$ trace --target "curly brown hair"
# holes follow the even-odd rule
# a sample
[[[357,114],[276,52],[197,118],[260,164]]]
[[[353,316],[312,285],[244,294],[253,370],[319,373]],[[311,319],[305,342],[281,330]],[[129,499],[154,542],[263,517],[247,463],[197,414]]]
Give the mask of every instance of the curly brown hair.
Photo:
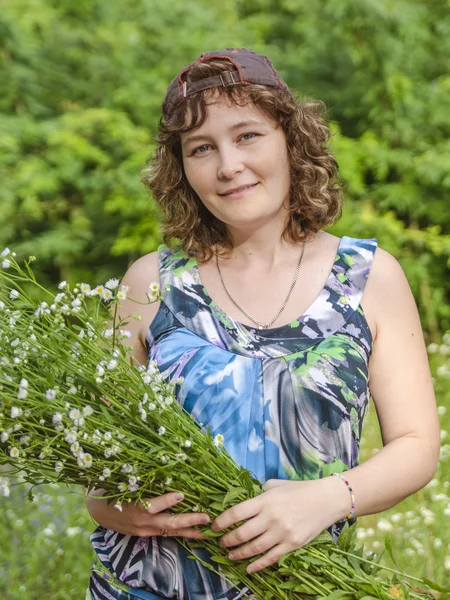
[[[286,137],[290,167],[291,180],[288,211],[289,215],[283,234],[285,241],[302,242],[324,227],[333,223],[341,214],[342,198],[338,177],[338,166],[328,147],[331,132],[324,118],[325,106],[321,101],[297,101],[288,89],[278,89],[260,85],[253,84],[216,88],[198,92],[188,97],[173,110],[167,119],[160,118],[156,152],[142,173],[142,180],[152,193],[164,216],[162,227],[164,243],[170,245],[175,239],[187,255],[194,255],[200,260],[209,260],[212,255],[212,247],[216,246],[226,253],[232,251],[232,243],[225,225],[207,210],[188,182],[184,171],[180,139],[180,134],[202,126],[207,116],[208,99],[216,95],[242,106],[252,103],[271,119],[282,127]],[[195,81],[218,74],[230,68],[227,60],[218,59],[196,64],[187,72],[187,81]]]

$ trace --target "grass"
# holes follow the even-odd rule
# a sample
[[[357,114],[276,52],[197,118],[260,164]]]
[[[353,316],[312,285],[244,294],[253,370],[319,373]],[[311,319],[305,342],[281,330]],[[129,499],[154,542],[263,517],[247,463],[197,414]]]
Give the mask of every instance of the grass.
[[[0,557],[0,599],[5,600],[83,600],[94,555],[88,538],[96,526],[85,509],[82,491],[56,486],[44,486],[35,491],[35,499],[32,503],[27,500],[23,488],[13,489],[10,498],[0,497],[0,538],[2,542]],[[391,535],[394,552],[398,565],[411,574],[429,577],[442,584],[450,584],[450,407],[450,374],[450,335],[446,335],[440,347],[433,343],[429,348],[442,429],[442,444],[440,464],[434,479],[423,489],[389,511],[359,519],[358,536],[366,549],[379,553],[384,544],[386,535]],[[373,409],[368,416],[361,452],[362,459],[366,458],[382,446],[375,413]],[[390,565],[389,556],[382,561]]]

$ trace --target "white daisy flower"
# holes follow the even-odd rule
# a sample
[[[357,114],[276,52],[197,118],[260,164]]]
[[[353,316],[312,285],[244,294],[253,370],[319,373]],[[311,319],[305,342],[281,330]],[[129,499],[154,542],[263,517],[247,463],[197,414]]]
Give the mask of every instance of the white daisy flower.
[[[112,328],[108,329],[105,329],[104,334],[103,334],[105,338],[109,338],[113,336],[114,332],[114,329]]]
[[[133,483],[135,484],[129,484],[128,486],[128,490],[132,492],[134,492],[138,490],[139,488],[140,487],[138,483]]]
[[[111,371],[115,369],[117,365],[118,361],[116,360],[111,360],[107,365],[107,369]]]
[[[97,371],[97,375],[101,377],[103,376],[105,372],[104,368],[100,365],[97,365],[96,369]]]
[[[65,297],[65,293],[63,292],[56,294],[56,295],[54,299],[54,303],[57,304]]]
[[[85,417],[87,417],[91,416],[94,412],[93,408],[89,405],[85,405],[87,406],[83,407],[82,412]]]
[[[105,284],[105,287],[109,289],[109,290],[113,290],[117,288],[119,284],[119,280],[115,278],[111,278],[113,279],[109,279]]]
[[[123,492],[127,491],[127,484],[124,482],[120,482],[117,487],[118,487],[121,492]]]
[[[52,417],[52,421],[54,424],[62,422],[63,418],[62,414],[60,412],[56,412]]]
[[[19,387],[18,395],[18,399],[21,400],[25,399],[26,398],[28,393],[26,389],[21,387]]]
[[[74,443],[77,439],[77,435],[76,432],[70,431],[69,430],[66,434],[65,439],[66,442],[70,444]]]
[[[0,435],[0,440],[3,444],[4,443],[8,440],[9,436],[9,434],[5,431],[3,431]]]
[[[2,264],[2,268],[4,269],[8,269],[10,267],[11,263],[11,261],[7,259],[3,260]]]
[[[14,289],[12,289],[9,295],[10,299],[12,300],[16,299],[19,295],[19,294],[18,290]]]
[[[213,444],[217,447],[222,447],[223,445],[224,440],[224,436],[221,434],[217,434],[213,439]]]
[[[54,468],[56,473],[60,473],[63,469],[64,466],[62,462],[61,461],[57,461]]]
[[[28,380],[24,378],[22,378],[19,384],[19,387],[23,388],[27,388],[28,386]]]
[[[13,406],[11,408],[11,418],[16,418],[20,417],[23,411],[20,408]]]
[[[11,252],[9,248],[5,248],[1,253],[0,255],[1,257],[5,257],[9,255]]]
[[[81,302],[77,299],[73,300],[71,304],[73,306],[71,307],[75,307],[77,308],[81,306]]]
[[[109,468],[104,468],[102,474],[102,475],[104,478],[108,478],[111,474],[111,472]]]
[[[184,444],[184,446],[188,448],[192,446],[192,442],[190,440],[186,440]]]
[[[79,409],[72,409],[69,414],[69,417],[73,420],[78,419],[81,417],[81,413],[80,413]]]
[[[80,453],[81,448],[79,443],[80,442],[76,441],[72,443],[70,447],[71,452],[76,456]]]
[[[77,387],[73,386],[72,386],[68,389],[68,393],[74,395],[72,394],[76,394],[78,390],[77,391]]]
[[[112,433],[109,431],[108,431],[103,434],[103,438],[107,441],[110,441],[112,438]]]
[[[158,434],[162,436],[163,435],[166,433],[166,428],[164,426],[160,426],[158,430]]]
[[[147,297],[150,302],[153,302],[157,300],[159,296],[159,294],[158,292],[150,291],[152,292],[147,292]]]
[[[81,283],[80,285],[80,289],[83,294],[88,295],[91,293],[91,288],[89,284],[85,283]]]
[[[123,464],[121,468],[121,472],[126,473],[132,473],[133,469],[133,467],[131,465],[127,464]]]
[[[83,458],[84,467],[89,468],[91,467],[93,463],[93,459],[91,454],[87,453],[84,453],[82,458]]]
[[[103,294],[105,287],[101,285],[97,285],[91,292],[91,295],[97,295],[101,296]]]
[[[57,391],[53,389],[50,389],[46,391],[46,398],[49,400],[54,400],[56,397]]]
[[[113,295],[111,291],[105,288],[104,289],[102,294],[101,294],[103,299],[106,301],[108,301],[112,299]]]
[[[17,458],[20,456],[20,452],[18,448],[16,447],[12,447],[9,453],[11,458]]]
[[[180,460],[185,460],[187,459],[187,455],[184,453],[177,453],[176,456],[177,459]]]
[[[1,301],[0,302],[0,309],[4,309],[5,308],[5,304]]]
[[[149,288],[150,292],[159,292],[160,288],[160,284],[158,282],[154,281],[149,284]]]
[[[63,280],[65,281],[60,282],[58,286],[58,289],[62,290],[63,289],[67,287],[68,285],[67,281]]]

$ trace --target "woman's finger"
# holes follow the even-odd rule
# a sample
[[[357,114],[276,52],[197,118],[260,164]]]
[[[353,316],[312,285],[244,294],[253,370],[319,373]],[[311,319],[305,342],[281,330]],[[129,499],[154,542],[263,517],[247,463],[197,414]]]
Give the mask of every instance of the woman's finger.
[[[272,548],[261,557],[256,560],[250,564],[247,568],[247,572],[250,573],[258,571],[267,567],[277,562],[281,557],[290,552],[293,548],[285,544],[278,544]]]
[[[240,526],[232,531],[227,533],[220,538],[219,546],[228,547],[237,546],[245,543],[254,538],[263,534],[267,531],[267,526],[263,522],[259,516],[246,521]]]
[[[146,510],[151,514],[156,514],[166,510],[182,501],[184,499],[184,495],[179,492],[172,492],[152,498],[142,500],[148,503],[148,507]]]
[[[248,519],[256,515],[261,504],[259,496],[245,501],[230,508],[225,511],[215,519],[211,527],[212,530],[216,532],[227,528],[238,522]]]
[[[231,560],[239,560],[252,557],[267,551],[276,545],[278,545],[275,537],[270,532],[266,532],[244,545],[234,549],[228,555]]]

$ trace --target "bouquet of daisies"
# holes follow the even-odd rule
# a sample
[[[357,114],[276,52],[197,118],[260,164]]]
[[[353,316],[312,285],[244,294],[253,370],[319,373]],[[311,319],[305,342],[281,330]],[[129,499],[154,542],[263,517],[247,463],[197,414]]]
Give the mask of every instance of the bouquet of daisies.
[[[107,498],[121,511],[124,502],[144,502],[146,498],[182,488],[185,500],[174,507],[174,511],[207,511],[212,519],[228,507],[262,493],[262,486],[250,473],[235,463],[223,447],[221,435],[212,438],[176,401],[177,387],[183,383],[165,381],[154,363],[138,367],[134,364],[130,347],[123,343],[131,334],[117,317],[118,304],[127,297],[127,289],[116,278],[95,287],[80,282],[73,289],[63,280],[56,296],[38,284],[30,266],[33,256],[19,265],[15,254],[6,248],[2,253],[2,268],[0,272],[0,467],[4,470],[0,482],[0,494],[8,497],[13,474],[32,486],[44,483],[79,484],[90,490],[103,489]],[[441,586],[383,567],[390,574],[381,579],[379,564],[355,546],[354,530],[345,529],[336,545],[326,531],[305,547],[282,558],[278,564],[251,575],[246,572],[248,561],[233,562],[227,558],[227,550],[215,545],[215,537],[221,535],[206,529],[209,541],[196,540],[195,546],[207,548],[220,574],[239,586],[245,585],[258,599],[314,599],[405,598],[418,599],[434,596],[423,588],[450,592]],[[160,298],[159,285],[153,283],[148,292],[149,303]]]

